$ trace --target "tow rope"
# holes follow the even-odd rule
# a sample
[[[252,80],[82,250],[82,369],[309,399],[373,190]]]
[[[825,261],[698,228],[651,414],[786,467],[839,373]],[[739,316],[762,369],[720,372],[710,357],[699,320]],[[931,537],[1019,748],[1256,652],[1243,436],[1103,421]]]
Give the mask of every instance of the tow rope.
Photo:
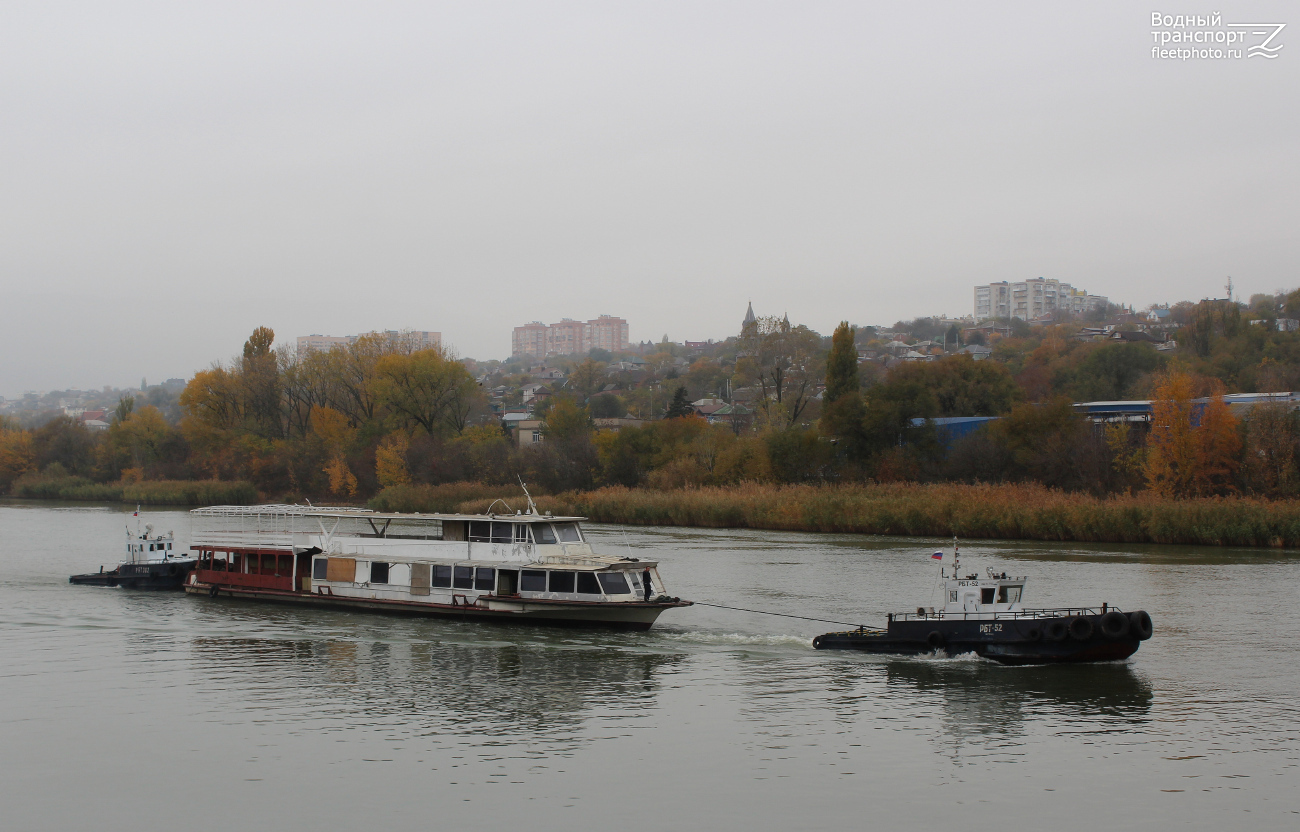
[[[723,609],[775,616],[842,625],[865,630],[873,629],[863,625],[840,621],[766,611],[735,607],[707,602],[695,601],[696,605],[713,607]]]

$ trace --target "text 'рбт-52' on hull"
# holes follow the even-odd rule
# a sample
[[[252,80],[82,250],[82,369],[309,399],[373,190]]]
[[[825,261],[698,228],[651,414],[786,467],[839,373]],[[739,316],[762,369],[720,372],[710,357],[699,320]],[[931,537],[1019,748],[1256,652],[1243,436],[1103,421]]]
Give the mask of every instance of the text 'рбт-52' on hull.
[[[192,548],[198,551],[199,565],[184,588],[190,593],[317,606],[440,617],[647,630],[664,610],[691,604],[666,594],[656,562],[596,554],[582,529],[582,518],[540,515],[530,502],[527,513],[470,515],[381,513],[365,509],[279,505],[207,507],[193,510]]]
[[[1141,642],[1152,636],[1152,620],[1145,611],[1125,612],[1104,603],[1098,608],[1025,609],[1021,605],[1026,579],[988,570],[986,576],[959,573],[959,550],[955,544],[950,575],[945,567],[940,567],[946,602],[942,610],[918,608],[916,613],[890,613],[885,630],[862,627],[856,630],[823,634],[812,641],[816,649],[848,649],[881,654],[918,655],[942,651],[951,655],[973,652],[987,659],[1013,665],[1124,660],[1138,650]],[[943,562],[942,551],[931,556]]]

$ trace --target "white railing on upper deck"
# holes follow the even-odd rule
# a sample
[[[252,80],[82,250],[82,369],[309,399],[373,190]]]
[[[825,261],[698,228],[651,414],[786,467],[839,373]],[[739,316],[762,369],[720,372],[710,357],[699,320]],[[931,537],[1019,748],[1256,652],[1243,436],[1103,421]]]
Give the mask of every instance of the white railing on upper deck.
[[[215,506],[190,510],[193,517],[192,546],[199,547],[207,545],[250,548],[288,549],[295,545],[306,546],[306,536],[328,537],[334,534],[359,534],[363,528],[369,530],[366,516],[374,513],[367,509],[281,505],[258,505],[254,506]]]

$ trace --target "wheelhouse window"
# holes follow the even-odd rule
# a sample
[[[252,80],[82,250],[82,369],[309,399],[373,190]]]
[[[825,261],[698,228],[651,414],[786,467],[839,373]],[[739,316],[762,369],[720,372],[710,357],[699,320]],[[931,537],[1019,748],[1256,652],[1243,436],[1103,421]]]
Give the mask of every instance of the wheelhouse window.
[[[313,580],[318,580],[322,581],[327,580],[328,568],[328,562],[326,558],[318,558],[313,560],[313,569],[312,576]]]
[[[474,568],[466,566],[454,566],[453,588],[472,589],[474,584]]]
[[[529,527],[527,524],[519,523],[521,524],[513,524],[514,540],[515,543],[527,543],[531,542]]]
[[[495,569],[487,567],[480,567],[475,569],[475,589],[491,592],[495,590]]]
[[[560,542],[575,542],[573,543],[581,542],[581,537],[576,523],[554,523],[554,527]]]
[[[631,590],[624,574],[620,572],[603,572],[598,575],[600,585],[606,595],[617,595],[630,594]]]
[[[575,579],[576,573],[567,571],[551,571],[549,574],[549,591],[559,593],[571,593],[575,591]]]
[[[468,534],[469,542],[511,543],[513,538],[512,523],[499,521],[470,521]]]
[[[452,567],[448,565],[438,565],[434,564],[432,568],[431,581],[431,586],[435,588],[450,588],[452,585]]]
[[[545,592],[547,587],[547,573],[543,570],[522,570],[521,576],[520,589],[522,591]]]
[[[998,600],[999,603],[1015,604],[1019,602],[1022,594],[1022,585],[1004,585],[999,587]]]
[[[557,539],[551,525],[546,523],[533,524],[533,531],[535,539],[538,544],[552,544],[557,543]]]
[[[582,594],[601,594],[600,586],[594,573],[590,572],[578,572],[577,575],[577,593]]]
[[[375,584],[387,584],[389,581],[389,563],[371,562],[371,572],[370,583]]]
[[[983,587],[981,590],[981,598],[980,603],[986,605],[994,603],[995,588],[991,587]]]

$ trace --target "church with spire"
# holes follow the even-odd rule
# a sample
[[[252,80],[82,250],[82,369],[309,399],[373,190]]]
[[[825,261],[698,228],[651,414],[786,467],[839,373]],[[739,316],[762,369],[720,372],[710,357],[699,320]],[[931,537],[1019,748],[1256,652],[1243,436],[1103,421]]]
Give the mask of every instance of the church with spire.
[[[752,301],[749,301],[748,308],[742,323],[742,332],[747,326],[756,321],[756,317],[752,307]]]

